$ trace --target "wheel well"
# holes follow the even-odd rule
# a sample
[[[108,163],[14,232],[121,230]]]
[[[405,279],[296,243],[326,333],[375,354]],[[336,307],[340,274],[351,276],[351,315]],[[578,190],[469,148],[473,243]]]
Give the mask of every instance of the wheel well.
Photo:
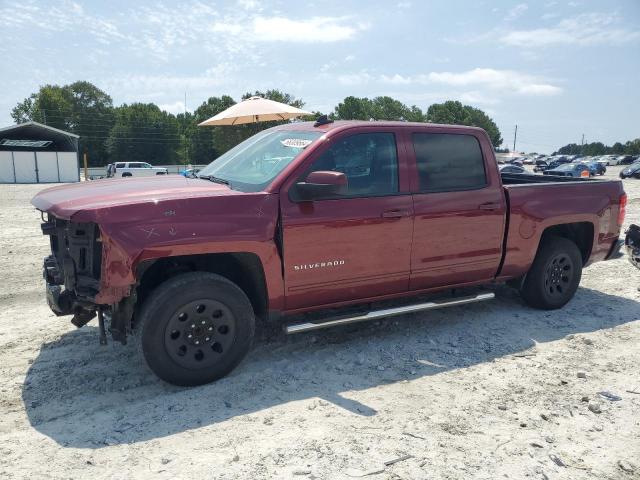
[[[583,263],[585,265],[590,256],[593,244],[594,230],[593,224],[589,222],[579,222],[575,223],[556,225],[546,228],[542,234],[542,238],[549,236],[557,236],[566,238],[574,242],[578,247],[581,253]]]
[[[169,257],[145,262],[138,266],[137,276],[139,280],[137,289],[138,299],[138,305],[142,305],[146,297],[159,285],[171,277],[184,273],[196,271],[204,271],[218,274],[235,283],[245,292],[251,303],[257,318],[262,319],[266,318],[268,310],[267,290],[263,267],[258,256],[250,253],[216,253],[208,254]]]

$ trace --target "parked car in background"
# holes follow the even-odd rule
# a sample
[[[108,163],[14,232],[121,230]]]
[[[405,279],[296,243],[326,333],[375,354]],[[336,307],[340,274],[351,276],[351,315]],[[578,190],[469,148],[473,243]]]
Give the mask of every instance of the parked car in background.
[[[620,171],[619,175],[621,179],[630,178],[640,178],[640,162],[636,163],[634,163],[628,166],[622,170]]]
[[[585,164],[581,163],[568,163],[557,166],[556,168],[549,169],[543,172],[544,175],[566,176],[575,177],[589,177],[591,176],[589,167]]]
[[[624,165],[628,165],[633,163],[634,161],[634,156],[632,155],[622,155],[618,157],[617,157],[619,161],[618,164]]]
[[[596,161],[590,160],[579,160],[573,163],[581,163],[587,165],[589,169],[591,176],[602,175],[606,172],[606,166],[603,164]]]
[[[561,157],[555,159],[548,164],[547,170],[550,169],[554,169],[564,164],[566,164],[570,163],[570,159],[569,161],[566,157]]]
[[[168,169],[163,167],[154,167],[150,164],[145,162],[116,162],[113,177],[134,177],[164,175],[168,174]]]
[[[604,155],[600,157],[598,161],[606,162],[608,166],[611,165],[616,165],[616,156],[614,155]]]
[[[542,172],[549,168],[549,163],[545,160],[539,159],[541,160],[536,160],[535,165],[533,169],[534,172]]]
[[[499,167],[500,174],[501,173],[516,173],[521,174],[526,172],[526,171],[523,166],[515,165],[503,165]]]
[[[199,168],[187,168],[189,169],[182,170],[178,173],[186,177],[192,177],[196,175],[200,170]]]

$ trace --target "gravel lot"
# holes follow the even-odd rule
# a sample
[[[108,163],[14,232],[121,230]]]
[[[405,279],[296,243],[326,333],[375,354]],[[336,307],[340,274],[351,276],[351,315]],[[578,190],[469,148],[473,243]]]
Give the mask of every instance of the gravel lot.
[[[513,290],[499,287],[497,301],[401,317],[381,322],[288,337],[274,332],[263,336],[247,359],[229,377],[211,385],[189,389],[174,388],[154,378],[129,345],[99,346],[95,321],[78,330],[65,318],[55,318],[46,305],[40,268],[49,245],[40,232],[40,215],[28,203],[42,185],[0,186],[0,478],[215,478],[238,479],[277,478],[341,479],[362,476],[377,479],[463,479],[474,478],[623,479],[640,478],[640,393],[640,363],[640,273],[624,259],[599,263],[585,270],[576,298],[560,311],[542,312],[525,307]],[[625,180],[629,200],[627,222],[640,222],[640,180]],[[613,402],[597,394],[608,390],[623,399]],[[607,177],[616,178],[620,167],[610,167]]]

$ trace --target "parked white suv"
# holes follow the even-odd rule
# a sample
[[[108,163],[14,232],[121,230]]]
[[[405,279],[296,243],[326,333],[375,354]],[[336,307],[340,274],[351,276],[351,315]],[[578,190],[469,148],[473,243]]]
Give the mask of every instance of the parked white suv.
[[[144,162],[117,162],[114,164],[110,164],[115,166],[108,169],[108,176],[119,177],[145,176],[164,175],[168,174],[167,168],[161,167],[154,167],[148,163]],[[112,170],[112,175],[109,174],[109,170]]]

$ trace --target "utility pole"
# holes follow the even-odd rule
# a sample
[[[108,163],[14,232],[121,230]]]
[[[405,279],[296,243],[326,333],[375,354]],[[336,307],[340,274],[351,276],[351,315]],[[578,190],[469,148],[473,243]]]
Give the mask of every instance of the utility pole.
[[[43,109],[42,111],[43,113],[43,122],[46,126],[47,123],[46,118],[46,110]]]
[[[184,128],[183,130],[184,146],[184,157],[185,171],[188,164],[187,151],[188,147],[187,146],[187,136],[184,132]],[[186,106],[187,98],[187,94],[185,90],[184,97],[184,125],[186,125],[187,119],[186,114],[187,116],[187,104]]]
[[[514,135],[513,148],[513,152],[517,151],[516,150],[516,145],[517,131],[518,127],[516,123],[515,128]]]
[[[87,152],[86,149],[83,155],[84,171],[84,176],[86,182],[88,179],[88,165],[87,156]]]
[[[584,134],[583,132],[581,142],[581,146],[584,145]]]

